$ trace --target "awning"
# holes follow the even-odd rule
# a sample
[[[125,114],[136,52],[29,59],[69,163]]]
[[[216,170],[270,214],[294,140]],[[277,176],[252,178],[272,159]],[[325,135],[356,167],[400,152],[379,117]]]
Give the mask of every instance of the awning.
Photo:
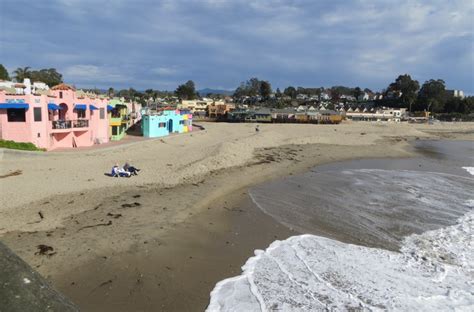
[[[97,110],[100,108],[97,108],[97,107],[93,105],[89,105],[90,110]]]
[[[107,110],[109,110],[109,111],[114,109],[114,107],[110,105],[107,105]]]
[[[56,104],[52,103],[48,103],[48,110],[57,110],[62,109]]]
[[[29,104],[21,103],[0,103],[0,109],[27,109],[29,108]]]
[[[76,104],[74,107],[75,110],[85,110],[87,109],[87,105],[85,104]]]

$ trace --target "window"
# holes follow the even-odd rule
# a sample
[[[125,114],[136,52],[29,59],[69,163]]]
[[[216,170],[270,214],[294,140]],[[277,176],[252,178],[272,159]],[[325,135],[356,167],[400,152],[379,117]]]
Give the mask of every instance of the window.
[[[158,128],[165,128],[166,127],[166,123],[162,122],[161,123],[160,122],[158,126],[160,127]]]
[[[37,122],[41,122],[42,120],[41,112],[41,108],[39,107],[35,107],[34,110],[34,121]]]
[[[25,122],[26,120],[26,118],[25,109],[7,109],[7,118],[8,122]]]
[[[105,117],[105,109],[104,108],[100,108],[100,119],[104,119]]]
[[[111,117],[114,118],[119,118],[121,117],[121,113],[119,109],[115,108],[111,111]]]
[[[179,123],[180,125],[184,125],[184,120],[180,120]]]
[[[59,92],[59,98],[62,99],[63,97],[63,92]]]
[[[86,118],[86,111],[84,110],[76,110],[76,111],[78,118]]]
[[[117,126],[112,126],[112,135],[115,135],[113,136],[117,135]]]

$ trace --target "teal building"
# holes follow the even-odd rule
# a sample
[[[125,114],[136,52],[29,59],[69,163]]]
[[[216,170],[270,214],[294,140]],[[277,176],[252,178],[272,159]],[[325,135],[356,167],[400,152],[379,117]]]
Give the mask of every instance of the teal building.
[[[165,109],[166,110],[159,111],[155,113],[150,113],[144,112],[142,115],[142,133],[144,137],[153,138],[166,136],[172,133],[183,133],[187,132],[192,131],[192,115],[190,112],[177,110]]]

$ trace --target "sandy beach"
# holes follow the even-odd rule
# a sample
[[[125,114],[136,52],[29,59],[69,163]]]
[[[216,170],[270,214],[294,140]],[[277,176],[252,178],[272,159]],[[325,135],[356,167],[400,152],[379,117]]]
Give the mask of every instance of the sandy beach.
[[[210,291],[220,279],[239,274],[240,267],[255,249],[264,247],[276,239],[282,239],[296,234],[245,202],[248,187],[266,181],[303,172],[316,165],[343,160],[363,158],[412,157],[414,153],[409,144],[411,140],[436,139],[453,139],[474,140],[474,123],[405,124],[354,123],[336,125],[262,124],[260,133],[255,133],[253,124],[202,123],[206,130],[159,139],[147,140],[93,150],[43,153],[33,153],[1,150],[0,175],[1,202],[0,209],[0,239],[85,311],[147,311],[152,310],[175,311],[202,311],[208,303]],[[116,161],[121,164],[128,160],[142,170],[138,176],[130,178],[111,178],[105,175]],[[37,254],[40,243],[54,248],[45,255]]]

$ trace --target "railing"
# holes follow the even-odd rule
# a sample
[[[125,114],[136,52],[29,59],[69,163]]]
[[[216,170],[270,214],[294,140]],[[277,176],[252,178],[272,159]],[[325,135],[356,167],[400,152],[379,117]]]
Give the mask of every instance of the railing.
[[[52,122],[52,128],[55,129],[68,129],[72,128],[72,122],[69,120],[57,120]]]
[[[59,130],[63,129],[80,128],[85,128],[89,127],[89,120],[81,119],[77,120],[62,120],[52,121],[52,129],[56,129]]]
[[[73,120],[73,128],[84,128],[89,127],[89,120],[85,120],[79,119],[81,120]]]

